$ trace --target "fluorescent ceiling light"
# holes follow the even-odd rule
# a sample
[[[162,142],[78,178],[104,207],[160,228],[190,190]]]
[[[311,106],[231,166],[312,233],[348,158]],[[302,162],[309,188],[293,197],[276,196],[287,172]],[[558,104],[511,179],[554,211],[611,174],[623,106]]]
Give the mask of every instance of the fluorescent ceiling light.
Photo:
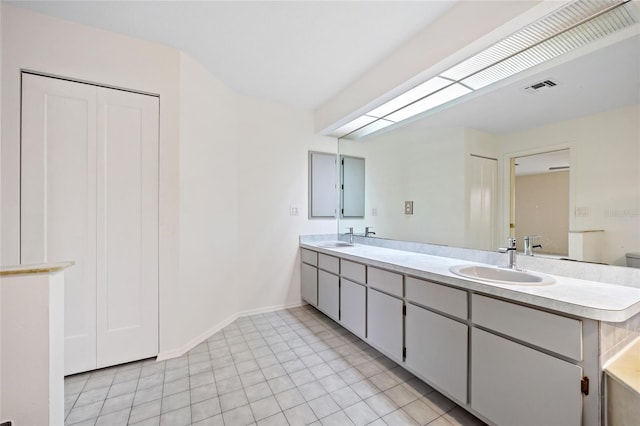
[[[335,130],[332,135],[336,136],[340,136],[344,135],[349,134],[362,127],[376,120],[376,118],[365,115],[363,115]]]
[[[395,122],[384,119],[380,119],[370,124],[359,129],[349,135],[351,137],[354,139],[360,138],[394,124]]]
[[[385,118],[395,122],[399,122],[444,104],[469,93],[473,90],[459,84],[454,84],[450,86],[403,108]]]
[[[612,33],[640,22],[640,14],[633,3],[628,0],[578,0],[518,31],[494,45],[450,68],[334,131],[332,136],[355,139],[445,104],[455,99],[499,81],[590,43]]]
[[[448,85],[452,84],[452,81],[438,77],[435,77],[408,91],[377,108],[367,113],[367,115],[381,118],[402,108],[447,86]]]

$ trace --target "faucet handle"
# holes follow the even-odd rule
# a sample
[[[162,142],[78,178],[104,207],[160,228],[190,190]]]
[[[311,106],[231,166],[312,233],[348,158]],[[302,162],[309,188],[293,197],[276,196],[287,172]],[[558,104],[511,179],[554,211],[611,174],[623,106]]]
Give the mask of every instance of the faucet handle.
[[[510,237],[508,240],[508,248],[513,249],[515,249],[517,241],[515,237]]]

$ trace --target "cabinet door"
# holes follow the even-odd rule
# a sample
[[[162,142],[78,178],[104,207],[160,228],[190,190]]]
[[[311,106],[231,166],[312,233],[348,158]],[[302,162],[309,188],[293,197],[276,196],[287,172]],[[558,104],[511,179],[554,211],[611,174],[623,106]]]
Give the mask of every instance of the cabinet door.
[[[303,263],[301,265],[301,295],[303,300],[316,307],[318,303],[318,271],[316,267]]]
[[[399,299],[369,288],[367,295],[367,340],[374,346],[378,348],[395,361],[402,362],[403,358],[403,301]]]
[[[349,280],[342,278],[340,288],[340,323],[348,329],[360,337],[364,339],[366,328],[366,288],[362,285],[357,284]]]
[[[467,403],[467,350],[468,326],[443,316],[407,303],[407,312],[405,322],[405,330],[406,362],[407,366],[428,381],[432,383],[462,403]]]
[[[580,425],[582,417],[582,395],[580,389],[582,369],[578,366],[484,331],[474,328],[472,332],[471,375],[471,406],[480,413],[496,424],[528,426],[553,425],[561,426]]]
[[[328,316],[337,321],[339,320],[339,280],[338,276],[332,274],[322,270],[318,270],[318,308]]]

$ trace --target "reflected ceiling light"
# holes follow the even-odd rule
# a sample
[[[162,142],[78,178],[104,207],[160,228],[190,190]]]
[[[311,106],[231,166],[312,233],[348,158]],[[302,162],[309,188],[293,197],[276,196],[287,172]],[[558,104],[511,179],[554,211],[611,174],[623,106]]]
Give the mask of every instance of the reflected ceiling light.
[[[578,0],[518,31],[492,46],[454,66],[434,77],[337,129],[330,135],[338,138],[357,139],[391,125],[443,105],[467,94],[509,77],[639,22],[638,11],[629,0]]]

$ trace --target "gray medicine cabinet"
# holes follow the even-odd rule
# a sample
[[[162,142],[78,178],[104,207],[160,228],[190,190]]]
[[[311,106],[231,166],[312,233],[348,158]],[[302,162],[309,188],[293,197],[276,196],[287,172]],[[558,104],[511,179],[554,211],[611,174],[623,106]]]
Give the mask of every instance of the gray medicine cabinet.
[[[340,216],[349,218],[364,217],[365,159],[357,157],[341,156],[338,169],[337,154],[309,151],[309,218],[335,218],[340,211]]]

